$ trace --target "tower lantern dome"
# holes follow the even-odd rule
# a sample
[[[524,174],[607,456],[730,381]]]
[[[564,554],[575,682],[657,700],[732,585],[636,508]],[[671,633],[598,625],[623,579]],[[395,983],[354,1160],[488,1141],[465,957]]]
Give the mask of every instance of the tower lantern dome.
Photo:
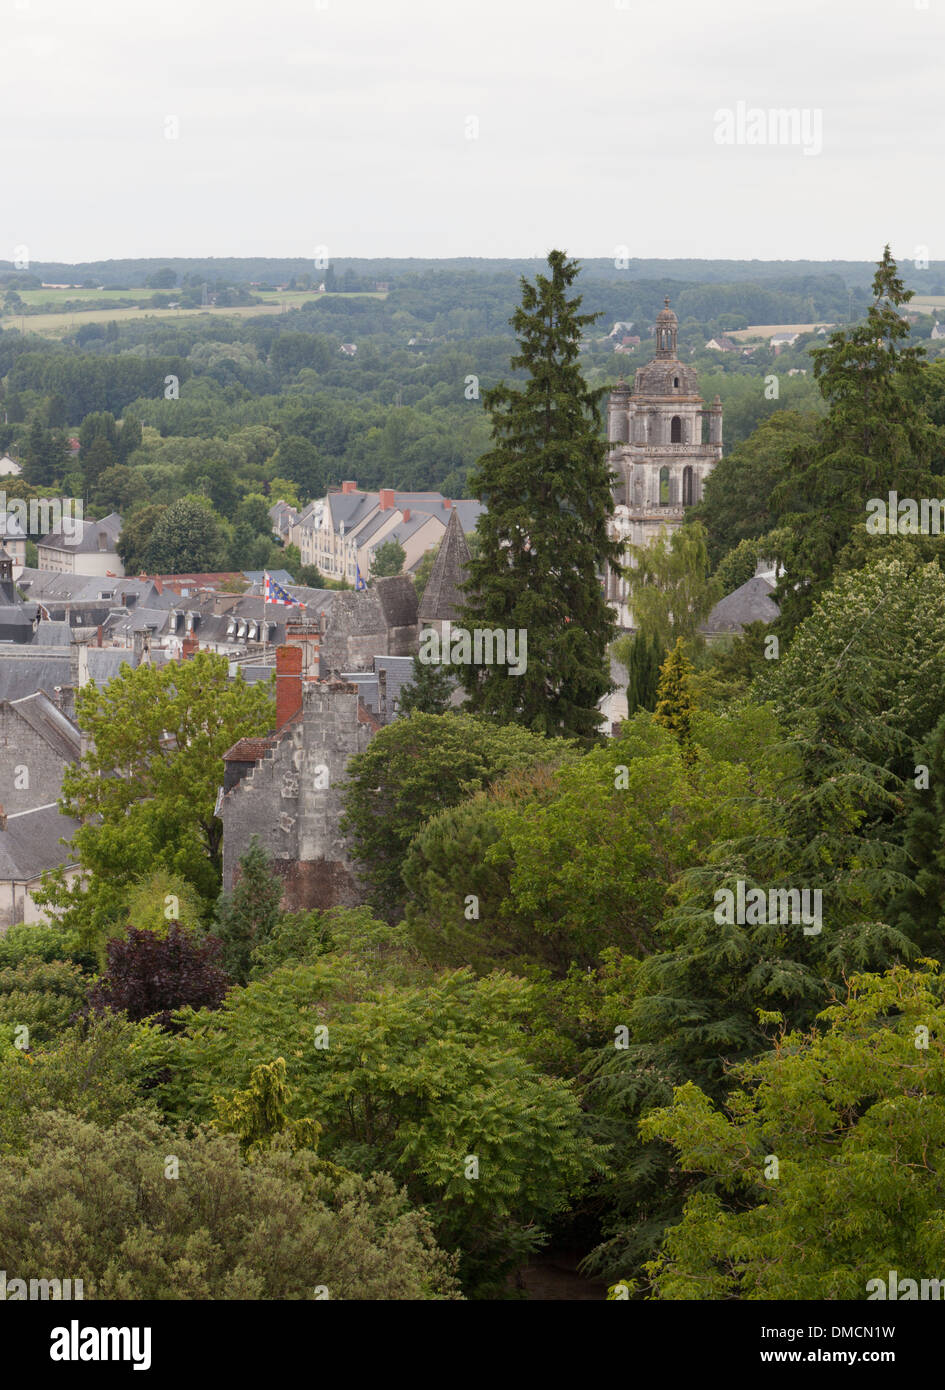
[[[664,300],[664,307],[659,313],[656,320],[656,359],[675,359],[677,355],[678,320],[676,314],[669,308],[669,299],[667,295]]]

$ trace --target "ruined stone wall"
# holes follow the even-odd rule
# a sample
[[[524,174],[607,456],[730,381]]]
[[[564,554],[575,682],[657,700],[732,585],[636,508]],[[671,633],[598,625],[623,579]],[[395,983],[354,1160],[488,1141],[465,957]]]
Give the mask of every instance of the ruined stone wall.
[[[283,730],[275,744],[247,775],[224,796],[221,809],[224,831],[223,891],[231,891],[239,862],[255,833],[274,863],[274,869],[285,880],[283,906],[287,910],[357,905],[363,898],[339,827],[342,814],[342,788],[349,758],[366,747],[372,731],[358,720],[357,687],[341,682],[321,681],[304,685],[301,716]]]

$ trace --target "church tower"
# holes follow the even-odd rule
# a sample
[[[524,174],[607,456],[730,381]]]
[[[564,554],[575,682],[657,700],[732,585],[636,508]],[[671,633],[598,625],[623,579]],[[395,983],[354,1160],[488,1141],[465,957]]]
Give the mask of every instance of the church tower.
[[[656,353],[652,361],[636,371],[632,392],[622,380],[610,395],[608,409],[608,438],[611,446],[610,461],[614,474],[615,512],[611,522],[611,535],[625,546],[651,543],[664,526],[669,533],[681,525],[686,509],[701,499],[704,481],[722,454],[722,409],[719,397],[707,409],[699,392],[697,375],[693,368],[678,359],[678,322],[667,297],[655,325]],[[606,579],[608,598],[617,611],[620,627],[634,626],[626,601],[626,582],[612,569]]]

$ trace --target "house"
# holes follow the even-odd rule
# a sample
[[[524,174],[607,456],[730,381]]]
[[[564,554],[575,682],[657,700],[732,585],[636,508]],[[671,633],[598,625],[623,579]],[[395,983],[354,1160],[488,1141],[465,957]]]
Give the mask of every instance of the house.
[[[0,509],[0,546],[6,550],[13,562],[13,575],[14,581],[19,578],[26,564],[26,553],[27,533],[19,516]]]
[[[757,572],[752,578],[717,603],[699,629],[709,642],[727,635],[740,633],[751,623],[758,622],[771,623],[779,616],[780,610],[773,597],[775,586],[773,578]]]
[[[57,804],[53,803],[10,815],[0,806],[0,933],[15,924],[48,921],[47,914],[35,902],[34,895],[41,884],[44,873],[60,868],[64,870],[67,883],[74,881],[81,871],[74,852],[61,841],[71,839],[79,827],[77,822],[60,814]]]
[[[723,335],[710,339],[705,345],[705,349],[724,352],[736,351],[738,347],[737,343],[725,335]]]
[[[29,695],[13,700],[0,700],[0,785],[3,789],[3,806],[9,816],[55,802],[60,795],[65,766],[78,762],[83,748],[80,730],[46,692],[39,690]]]
[[[357,350],[357,345],[349,343],[345,343],[340,346],[340,352],[348,357],[355,357]]]
[[[23,645],[32,642],[40,616],[39,604],[34,603],[23,603],[13,580],[13,558],[4,547],[0,544],[0,644]]]
[[[22,466],[6,454],[0,460],[0,477],[19,476],[22,472]]]
[[[38,543],[38,569],[63,573],[122,577],[124,570],[116,548],[122,525],[121,518],[116,512],[98,521],[75,519],[73,535],[65,528],[51,532]]]
[[[936,340],[945,339],[945,325],[936,322],[933,327],[931,333],[931,339]]]
[[[474,500],[454,501],[438,492],[402,492],[384,487],[377,492],[361,492],[354,480],[343,481],[340,491],[309,503],[289,530],[289,541],[298,547],[303,565],[314,565],[327,577],[356,583],[359,575],[367,580],[376,550],[389,539],[398,542],[405,551],[404,572],[414,571],[425,553],[443,539],[451,510],[456,509],[466,534],[474,530],[483,506]]]
[[[268,509],[272,524],[273,533],[283,544],[287,541],[291,527],[298,521],[299,511],[286,502],[280,499]]]
[[[799,332],[789,331],[776,333],[769,340],[770,347],[777,353],[784,347],[793,346],[801,336]]]

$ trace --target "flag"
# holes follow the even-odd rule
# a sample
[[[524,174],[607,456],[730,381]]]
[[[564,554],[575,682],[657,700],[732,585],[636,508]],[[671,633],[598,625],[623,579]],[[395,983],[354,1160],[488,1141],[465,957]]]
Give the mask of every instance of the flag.
[[[264,572],[264,604],[273,603],[288,606],[294,606],[305,607],[300,601],[289,594],[273,579],[268,572]]]
[[[356,584],[355,586],[356,590],[365,590],[367,587],[366,583],[361,574],[359,566],[356,563]]]

